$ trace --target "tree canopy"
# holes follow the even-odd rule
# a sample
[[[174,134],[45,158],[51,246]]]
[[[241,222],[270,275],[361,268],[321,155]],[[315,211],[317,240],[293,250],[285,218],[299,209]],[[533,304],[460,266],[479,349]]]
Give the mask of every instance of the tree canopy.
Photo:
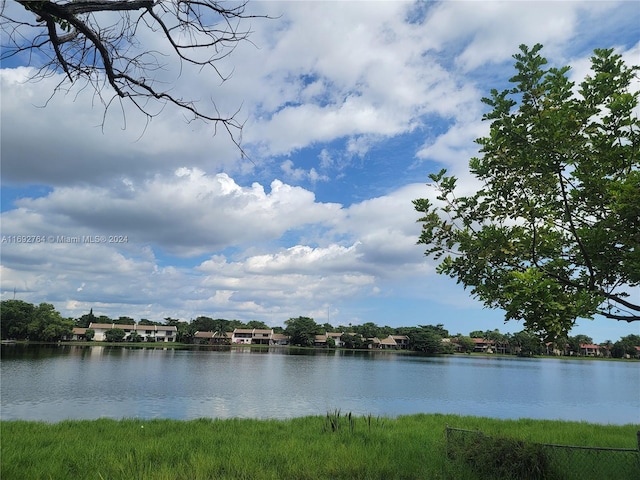
[[[296,318],[291,318],[285,321],[285,332],[290,338],[290,342],[292,345],[303,346],[314,346],[315,335],[322,333],[321,327],[311,318],[301,316]]]
[[[213,0],[82,0],[16,0],[15,4],[23,8],[9,7],[3,3],[0,12],[2,39],[0,60],[5,61],[16,56],[36,69],[34,81],[63,72],[64,76],[55,91],[63,89],[69,82],[92,88],[107,110],[118,99],[125,99],[150,118],[160,113],[165,105],[171,104],[180,108],[193,119],[200,119],[222,125],[237,145],[242,124],[236,118],[237,111],[229,114],[220,113],[213,101],[208,108],[197,102],[201,99],[183,98],[176,94],[174,82],[166,77],[167,71],[173,70],[179,78],[185,65],[192,65],[224,82],[230,75],[219,68],[219,62],[230,54],[240,42],[246,41],[251,33],[246,21],[256,16],[246,13],[246,1],[228,2]],[[177,60],[179,67],[172,68]]]
[[[57,341],[70,336],[74,325],[73,320],[64,318],[57,312],[52,304],[42,303],[37,306],[20,300],[3,300],[0,305],[0,333],[2,338],[25,338],[38,341]]]
[[[570,67],[548,68],[546,59],[540,54],[542,46],[538,44],[532,48],[522,45],[514,56],[516,73],[510,80],[514,87],[502,91],[492,90],[490,97],[482,100],[492,109],[482,119],[491,122],[489,136],[478,139],[481,156],[471,159],[469,165],[480,186],[475,195],[456,196],[457,178],[443,170],[430,176],[438,200],[418,199],[413,202],[423,225],[419,243],[426,245],[426,255],[439,261],[438,272],[453,277],[488,307],[504,309],[506,320],[522,320],[528,329],[547,338],[565,336],[578,318],[592,318],[596,313],[612,320],[640,321],[638,290],[640,282],[640,124],[637,114],[639,92],[632,86],[640,67],[627,65],[613,49],[596,49],[592,57],[590,74],[577,86],[569,78]]]

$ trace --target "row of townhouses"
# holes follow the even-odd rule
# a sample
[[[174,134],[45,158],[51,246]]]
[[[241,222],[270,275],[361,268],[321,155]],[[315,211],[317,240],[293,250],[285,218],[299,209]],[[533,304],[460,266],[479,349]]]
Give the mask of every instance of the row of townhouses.
[[[134,333],[142,337],[142,341],[169,342],[175,342],[177,334],[177,327],[173,326],[159,325],[142,325],[136,324],[132,325],[120,324],[95,323],[91,322],[88,328],[74,328],[72,334],[72,340],[81,340],[85,338],[86,330],[91,329],[95,331],[93,341],[103,341],[107,339],[105,335],[107,331],[115,328],[122,329],[125,333],[125,340],[128,340]]]
[[[274,345],[288,345],[289,341],[289,337],[283,334],[276,333],[272,330],[266,329],[236,329],[232,332],[223,332],[199,331],[194,334],[193,342],[197,344],[208,344],[212,345],[221,344],[251,344]],[[370,343],[370,348],[389,349],[407,349],[409,345],[409,337],[402,335],[390,335],[386,338],[380,339],[376,337],[368,339]],[[319,347],[326,347],[330,338],[332,339],[336,347],[340,348],[344,345],[341,339],[345,332],[327,332],[322,335],[315,335],[314,346]],[[354,332],[349,335],[357,335]]]
[[[203,345],[228,345],[232,344],[245,345],[289,345],[289,337],[283,334],[276,333],[271,329],[247,329],[237,328],[232,332],[197,331],[193,338],[193,343]],[[106,341],[106,332],[111,329],[118,328],[125,332],[125,342],[137,334],[142,341],[165,342],[176,342],[177,330],[176,326],[155,325],[91,323],[88,328],[94,330],[94,341]],[[381,339],[376,337],[367,339],[369,349],[409,349],[409,337],[404,335],[390,335]],[[568,345],[563,352],[547,342],[545,354],[553,355],[608,356],[606,351],[603,347],[593,344],[580,344],[580,352],[568,352]],[[486,353],[500,353],[504,354],[517,353],[518,348],[502,343],[487,339],[473,338],[475,352]],[[340,348],[344,346],[342,339],[344,332],[327,332],[321,335],[315,335],[314,346],[319,347],[326,347],[331,339],[336,347]],[[84,340],[87,328],[74,328],[71,340]],[[451,342],[457,350],[461,350],[457,343],[457,338],[447,339],[442,342]],[[640,347],[636,347],[637,355],[640,359]],[[360,335],[353,333],[348,333],[355,336]]]

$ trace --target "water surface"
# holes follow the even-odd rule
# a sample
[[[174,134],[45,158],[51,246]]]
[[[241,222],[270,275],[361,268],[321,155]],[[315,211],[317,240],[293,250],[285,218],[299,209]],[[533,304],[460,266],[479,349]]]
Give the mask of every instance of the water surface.
[[[277,348],[267,350],[227,349],[223,351],[106,347],[50,346],[16,346],[2,346],[1,379],[1,418],[58,421],[65,419],[121,418],[126,417],[190,419],[203,417],[222,418],[284,418],[324,414],[335,409],[360,415],[393,416],[418,413],[447,413],[505,418],[558,419],[618,424],[640,423],[640,364],[635,362],[586,361],[566,359],[531,359],[512,357],[443,356],[427,357],[385,352],[299,351]]]

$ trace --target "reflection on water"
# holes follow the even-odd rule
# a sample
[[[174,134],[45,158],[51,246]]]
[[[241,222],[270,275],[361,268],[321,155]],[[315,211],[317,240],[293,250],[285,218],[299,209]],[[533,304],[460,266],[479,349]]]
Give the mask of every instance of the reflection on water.
[[[206,347],[190,349],[125,347],[33,346],[2,346],[1,380],[1,419],[27,419],[57,421],[69,418],[129,417],[186,419],[208,417],[286,418],[309,415],[322,415],[335,409],[360,415],[394,416],[417,413],[449,413],[507,418],[545,418],[621,424],[640,423],[640,364],[631,362],[580,361],[564,359],[523,359],[512,357],[441,356],[425,357],[398,353],[292,349],[277,347],[258,349],[230,347]]]

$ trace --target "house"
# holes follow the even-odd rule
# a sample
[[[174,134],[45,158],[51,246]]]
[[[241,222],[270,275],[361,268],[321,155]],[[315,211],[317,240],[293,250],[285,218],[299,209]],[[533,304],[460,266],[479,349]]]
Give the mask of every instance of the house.
[[[253,329],[244,329],[236,328],[232,333],[232,344],[252,344]]]
[[[399,349],[408,349],[409,347],[409,337],[405,335],[391,335],[391,339],[392,337],[394,341],[395,340],[396,344]]]
[[[559,346],[552,342],[546,342],[545,345],[545,353],[546,355],[550,355],[559,356],[567,353],[567,346],[565,345],[564,351],[559,348]]]
[[[585,356],[600,356],[600,347],[599,345],[591,344],[580,344],[580,355]]]
[[[176,326],[158,325],[154,325],[154,330],[152,330],[150,334],[146,334],[152,336],[150,337],[155,337],[155,342],[176,342],[177,328]],[[148,342],[151,338],[147,335],[146,339]]]
[[[122,329],[125,333],[125,341],[129,340],[131,335],[135,333],[141,337],[143,341],[154,342],[174,342],[177,334],[177,327],[164,325],[138,325],[116,324],[92,323],[88,326],[95,332],[94,341],[105,341],[105,335],[107,331],[115,328]]]
[[[200,331],[196,331],[191,342],[195,344],[206,345],[226,345],[231,343],[231,339],[230,334],[224,332]]]
[[[289,338],[287,335],[276,333],[275,332],[272,336],[272,341],[274,345],[288,345],[289,343]]]
[[[231,343],[238,344],[257,344],[268,345],[272,344],[273,334],[273,329],[247,329],[235,328],[232,334]]]
[[[389,335],[388,337],[381,340],[379,340],[379,348],[384,349],[397,349],[399,348],[397,343],[393,336]]]
[[[105,332],[114,328],[119,328],[124,330],[127,336],[133,329],[135,325],[127,325],[100,323],[95,323],[91,322],[89,326],[90,329],[94,330],[94,341],[106,341]]]
[[[314,347],[327,347],[327,335],[315,335],[314,342]]]
[[[342,342],[341,338],[343,334],[342,332],[326,332],[327,339],[328,338],[334,339],[333,340],[336,348],[340,348],[343,347],[344,343]]]
[[[494,348],[495,342],[492,340],[481,338],[472,338],[474,345],[474,352],[489,353],[494,353]]]
[[[86,332],[87,328],[84,328],[76,327],[72,329],[72,334],[70,340],[75,341],[81,341],[86,340]]]
[[[252,344],[256,344],[269,345],[272,343],[273,329],[253,329]]]

